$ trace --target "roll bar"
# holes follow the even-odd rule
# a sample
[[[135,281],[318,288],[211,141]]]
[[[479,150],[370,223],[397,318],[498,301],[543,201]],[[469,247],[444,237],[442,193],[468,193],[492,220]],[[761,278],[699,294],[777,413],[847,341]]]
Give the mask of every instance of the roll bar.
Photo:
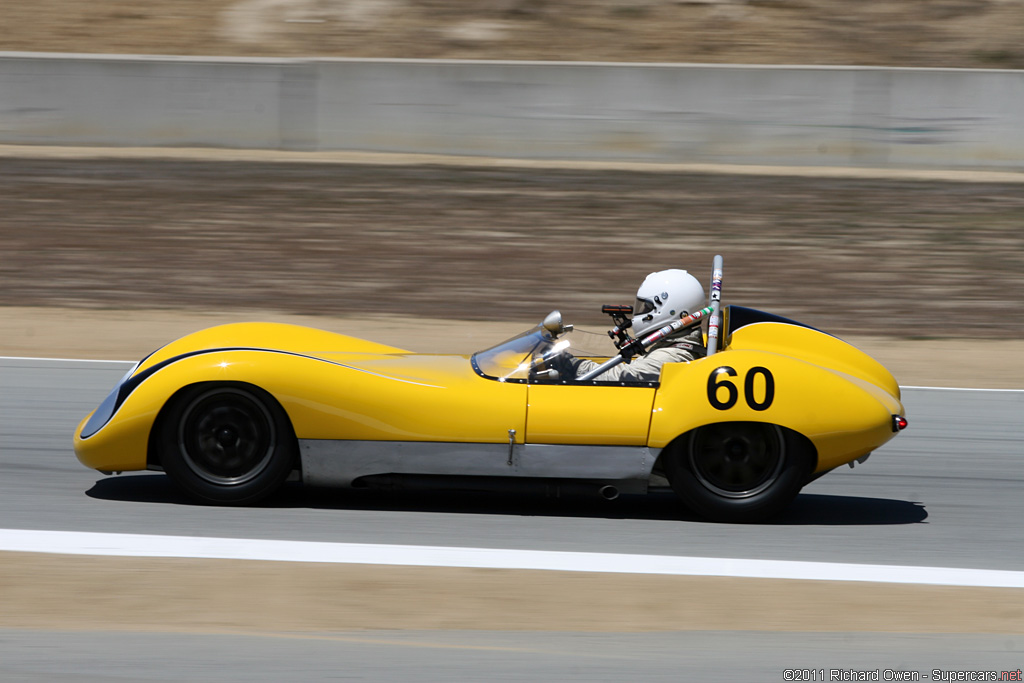
[[[703,318],[712,312],[712,307],[708,306],[685,317],[680,320],[674,321],[645,337],[641,339],[637,338],[622,346],[618,354],[596,368],[578,377],[577,380],[584,381],[593,379],[608,370],[624,362],[628,362],[634,355],[643,354],[648,348],[669,335],[682,329],[698,325]]]
[[[712,311],[708,329],[708,341],[706,355],[711,356],[717,352],[721,328],[721,301],[723,270],[723,259],[722,255],[716,255],[713,260],[713,265],[709,301]]]
[[[667,336],[685,328],[699,324],[710,313],[707,352],[709,356],[717,352],[721,326],[721,296],[723,273],[723,256],[715,255],[713,262],[712,278],[708,306],[685,317],[680,320],[674,321],[643,338],[629,339],[625,332],[626,325],[618,325],[608,335],[617,337],[623,342],[615,344],[620,349],[618,354],[596,368],[578,377],[579,381],[592,380],[612,368],[624,362],[629,362],[634,355],[642,355],[650,347]],[[624,310],[610,310],[617,307],[606,306],[603,312],[614,315],[623,316]]]

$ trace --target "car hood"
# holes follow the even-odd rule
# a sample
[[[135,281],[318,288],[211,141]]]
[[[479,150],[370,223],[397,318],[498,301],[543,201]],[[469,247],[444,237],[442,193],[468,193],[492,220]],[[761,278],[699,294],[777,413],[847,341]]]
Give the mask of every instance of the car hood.
[[[405,350],[349,336],[297,325],[274,323],[251,322],[229,324],[208,328],[185,336],[164,346],[141,361],[136,370],[140,372],[178,358],[216,350],[237,349],[249,349],[270,350],[323,358],[336,358],[349,354],[410,354]]]
[[[469,355],[435,355],[408,353],[392,354],[348,353],[341,354],[319,354],[318,358],[331,362],[385,378],[433,386],[449,386],[469,380],[478,380],[482,378],[473,370]]]
[[[472,368],[469,355],[435,355],[417,354],[406,350],[349,336],[301,326],[275,323],[236,323],[209,328],[188,335],[168,344],[144,359],[125,379],[133,375],[145,376],[180,359],[201,354],[233,350],[253,350],[300,355],[392,379],[437,386],[448,386],[453,383],[480,379]]]

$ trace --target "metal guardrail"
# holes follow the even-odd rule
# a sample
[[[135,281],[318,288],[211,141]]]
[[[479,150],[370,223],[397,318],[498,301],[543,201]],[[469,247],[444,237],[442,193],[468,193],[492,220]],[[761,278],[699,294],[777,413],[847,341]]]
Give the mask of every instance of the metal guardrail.
[[[151,146],[209,146],[230,148],[398,152],[519,158],[618,161],[1024,170],[1024,71],[822,67],[323,59],[261,59],[0,53],[0,144]]]

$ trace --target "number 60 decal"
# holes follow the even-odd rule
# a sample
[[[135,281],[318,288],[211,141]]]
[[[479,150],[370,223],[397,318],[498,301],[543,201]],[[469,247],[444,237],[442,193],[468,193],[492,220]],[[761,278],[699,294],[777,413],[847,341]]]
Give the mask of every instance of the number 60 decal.
[[[773,402],[775,390],[775,384],[773,375],[766,367],[756,366],[749,369],[744,377],[744,398],[746,403],[752,410],[763,411],[769,408]],[[737,371],[729,366],[723,366],[715,369],[709,376],[707,383],[707,395],[710,405],[719,410],[727,410],[731,408],[737,403],[739,396],[739,391],[737,387],[728,377],[737,377]],[[760,375],[764,381],[764,394],[760,402],[755,394],[755,380]],[[723,390],[726,395],[723,401],[720,395]]]

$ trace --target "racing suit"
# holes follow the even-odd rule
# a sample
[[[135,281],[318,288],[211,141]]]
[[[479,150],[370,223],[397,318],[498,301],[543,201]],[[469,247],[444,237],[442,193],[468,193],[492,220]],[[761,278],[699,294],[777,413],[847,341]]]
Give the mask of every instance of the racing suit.
[[[706,353],[701,326],[697,326],[692,330],[668,337],[654,346],[643,356],[614,367],[594,378],[599,381],[644,382],[655,382],[659,380],[661,365],[667,362],[689,362],[704,357]],[[559,364],[564,376],[577,377],[599,366],[596,362],[582,359],[578,359],[566,353]]]

